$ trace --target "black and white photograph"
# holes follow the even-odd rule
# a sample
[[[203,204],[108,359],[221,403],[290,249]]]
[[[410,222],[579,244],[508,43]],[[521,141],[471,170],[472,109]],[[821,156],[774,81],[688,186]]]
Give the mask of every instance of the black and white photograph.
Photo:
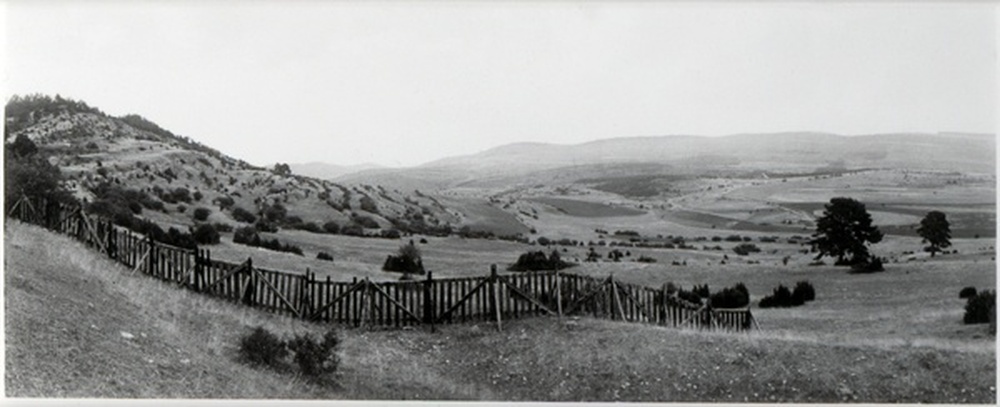
[[[0,0],[0,77],[4,101],[3,290],[3,403],[212,403],[457,404],[766,403],[766,404],[997,404],[996,292],[998,69],[998,3],[984,2],[378,1],[134,1]]]

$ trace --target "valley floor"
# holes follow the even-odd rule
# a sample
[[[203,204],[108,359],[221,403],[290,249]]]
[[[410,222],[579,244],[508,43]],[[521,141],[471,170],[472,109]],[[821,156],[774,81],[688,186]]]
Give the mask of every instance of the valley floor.
[[[301,333],[320,334],[330,328],[255,311],[195,294],[136,274],[67,238],[10,220],[5,227],[5,271],[6,397],[371,399],[389,400],[632,401],[771,402],[905,402],[996,403],[996,342],[984,326],[949,325],[947,340],[866,341],[851,337],[834,340],[826,330],[785,322],[812,317],[804,310],[783,318],[772,310],[773,321],[783,321],[780,330],[735,334],[697,332],[574,317],[529,319],[504,323],[502,333],[489,324],[444,326],[433,332],[423,328],[395,331],[342,330],[341,368],[335,376],[318,383],[301,380],[294,375],[247,367],[236,360],[239,337],[259,325],[286,337]],[[829,291],[835,306],[848,308],[855,300],[838,291]],[[949,321],[956,312],[945,311]]]

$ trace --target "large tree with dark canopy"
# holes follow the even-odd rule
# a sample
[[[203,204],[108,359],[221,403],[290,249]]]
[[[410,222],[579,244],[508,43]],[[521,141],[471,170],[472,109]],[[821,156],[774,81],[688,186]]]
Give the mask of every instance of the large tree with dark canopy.
[[[944,248],[951,246],[950,239],[950,225],[944,213],[939,211],[931,211],[923,218],[917,231],[922,238],[924,243],[930,243],[926,250],[930,252],[932,257],[939,251]]]
[[[837,265],[852,265],[866,263],[870,257],[867,245],[880,242],[883,236],[876,226],[872,225],[872,219],[864,204],[851,198],[838,197],[832,199],[826,204],[823,216],[817,220],[817,229],[811,242],[813,248],[819,251],[817,259],[827,255],[837,257]]]

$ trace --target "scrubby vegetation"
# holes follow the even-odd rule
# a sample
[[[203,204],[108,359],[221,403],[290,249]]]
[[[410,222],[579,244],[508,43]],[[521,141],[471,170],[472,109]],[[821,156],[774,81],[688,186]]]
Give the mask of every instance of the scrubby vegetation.
[[[746,286],[741,282],[732,287],[728,287],[709,296],[709,304],[714,308],[742,308],[748,306],[750,301],[749,292]]]
[[[406,274],[424,274],[425,272],[422,261],[422,257],[419,249],[411,242],[403,245],[398,249],[397,255],[388,255],[382,269],[385,271],[396,272],[400,272]]]
[[[995,324],[995,290],[982,290],[967,299],[963,321],[966,324],[991,323]]]
[[[533,251],[521,254],[515,263],[509,266],[506,270],[513,271],[532,271],[559,270],[574,266],[574,264],[564,261],[557,250],[553,250],[548,256],[542,251]]]
[[[743,243],[734,247],[733,250],[736,254],[743,256],[748,255],[752,253],[757,253],[761,251],[755,244],[751,243]]]
[[[303,255],[301,248],[291,244],[283,244],[277,239],[271,239],[261,238],[256,227],[250,226],[238,228],[234,231],[233,242],[254,247],[260,247],[275,251],[293,253],[299,255]]]
[[[326,252],[321,251],[317,253],[317,257],[316,258],[320,260],[333,261],[334,259],[332,255]]]
[[[199,224],[194,230],[192,234],[195,241],[199,244],[207,245],[220,243],[220,234],[212,224]]]
[[[976,288],[971,286],[968,286],[959,291],[959,298],[962,299],[967,299],[973,297],[977,295],[977,291]]]
[[[339,359],[337,351],[341,341],[336,331],[331,329],[318,341],[308,334],[300,334],[289,340],[282,340],[276,335],[261,327],[256,327],[252,332],[242,337],[240,341],[239,353],[243,361],[254,366],[265,367],[281,371],[289,370],[292,361],[300,374],[312,380],[320,379],[325,375],[335,372],[339,366]],[[287,359],[291,355],[291,362]]]
[[[793,292],[783,285],[776,287],[772,294],[761,299],[759,306],[762,308],[782,308],[799,306],[815,299],[815,292],[813,287],[808,281],[801,281],[796,284]]]

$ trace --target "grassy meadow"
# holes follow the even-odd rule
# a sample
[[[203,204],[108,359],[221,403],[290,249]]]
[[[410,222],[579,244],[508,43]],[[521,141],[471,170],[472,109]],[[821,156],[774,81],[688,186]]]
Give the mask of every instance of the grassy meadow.
[[[943,256],[889,266],[885,273],[856,275],[830,267],[777,267],[772,265],[670,266],[662,264],[606,263],[582,265],[575,272],[600,275],[613,271],[618,279],[653,285],[667,279],[686,285],[705,281],[715,287],[744,280],[757,299],[773,285],[807,279],[816,286],[817,300],[795,309],[753,309],[763,329],[745,334],[702,332],[573,317],[505,321],[502,333],[490,324],[440,326],[434,333],[425,328],[381,331],[342,330],[341,367],[335,375],[317,383],[290,373],[251,368],[238,361],[237,346],[240,336],[258,325],[286,337],[299,333],[321,334],[331,327],[284,318],[204,297],[131,272],[68,238],[13,221],[5,224],[6,390],[7,397],[196,398],[235,398],[413,400],[799,402],[910,402],[995,403],[995,339],[984,325],[962,325],[958,289],[964,286],[989,287],[995,285],[994,263],[988,259]],[[472,249],[474,244],[499,248],[483,256],[500,256],[523,248],[485,240],[443,239],[427,244],[427,256]],[[400,242],[353,238],[357,245],[377,241],[389,250]]]

